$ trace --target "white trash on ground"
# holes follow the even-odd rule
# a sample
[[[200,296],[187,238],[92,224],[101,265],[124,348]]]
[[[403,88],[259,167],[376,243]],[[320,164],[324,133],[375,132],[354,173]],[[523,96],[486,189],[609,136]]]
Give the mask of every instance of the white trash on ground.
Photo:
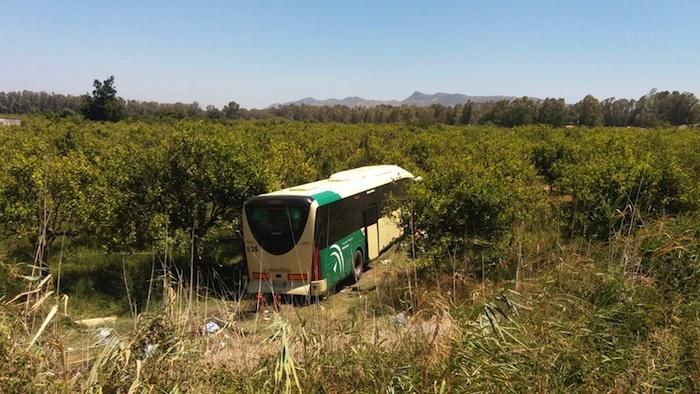
[[[206,323],[205,328],[206,332],[209,333],[214,333],[220,330],[221,329],[219,325],[215,322],[214,321],[210,321]]]
[[[406,316],[405,316],[404,312],[401,312],[394,316],[393,321],[394,325],[401,327],[405,326],[407,322]]]
[[[118,340],[114,334],[114,330],[111,328],[107,327],[103,327],[96,331],[95,338],[96,340],[95,345],[101,345],[106,343],[107,341],[112,340]]]
[[[144,352],[147,358],[149,356],[157,349],[158,345],[156,344],[148,344],[145,348]]]

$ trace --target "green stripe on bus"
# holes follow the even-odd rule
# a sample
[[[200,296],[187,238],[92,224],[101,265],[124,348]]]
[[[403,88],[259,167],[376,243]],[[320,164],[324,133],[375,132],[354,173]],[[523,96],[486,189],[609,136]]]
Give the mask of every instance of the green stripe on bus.
[[[312,195],[311,197],[318,202],[319,206],[325,205],[336,201],[341,200],[341,198],[338,194],[331,191],[322,191],[324,192],[317,193]]]

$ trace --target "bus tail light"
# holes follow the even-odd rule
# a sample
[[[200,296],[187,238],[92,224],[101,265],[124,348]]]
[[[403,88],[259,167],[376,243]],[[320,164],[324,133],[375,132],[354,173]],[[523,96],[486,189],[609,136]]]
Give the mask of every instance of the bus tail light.
[[[254,272],[253,271],[252,276],[254,279],[263,280],[269,280],[270,277],[268,272]]]
[[[312,254],[311,269],[311,280],[316,281],[321,279],[320,264],[320,252],[318,246],[314,245]]]
[[[291,281],[307,281],[307,277],[308,278],[306,273],[289,273],[288,276],[288,280]]]

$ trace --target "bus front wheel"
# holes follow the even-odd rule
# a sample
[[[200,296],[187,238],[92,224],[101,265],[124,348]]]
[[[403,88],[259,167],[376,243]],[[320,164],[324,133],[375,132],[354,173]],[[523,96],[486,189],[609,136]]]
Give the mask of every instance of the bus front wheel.
[[[354,278],[355,282],[359,281],[360,277],[361,278],[364,267],[364,258],[363,254],[361,250],[357,250],[354,255],[353,262],[353,270]]]

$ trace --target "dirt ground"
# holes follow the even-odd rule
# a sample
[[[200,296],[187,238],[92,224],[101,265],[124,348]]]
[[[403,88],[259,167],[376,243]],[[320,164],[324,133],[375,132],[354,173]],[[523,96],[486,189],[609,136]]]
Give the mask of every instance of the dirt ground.
[[[206,356],[214,363],[227,363],[232,360],[241,367],[253,367],[260,357],[277,350],[275,346],[268,346],[267,340],[270,336],[269,328],[279,316],[288,322],[291,332],[298,333],[307,330],[315,332],[340,332],[349,326],[354,326],[353,320],[364,319],[367,335],[381,336],[382,341],[396,337],[397,331],[392,319],[395,311],[389,311],[378,318],[369,300],[374,292],[383,291],[383,279],[392,268],[392,261],[405,257],[405,253],[392,248],[373,261],[357,283],[347,283],[337,288],[335,292],[309,305],[296,305],[292,303],[284,303],[278,307],[266,304],[256,313],[256,303],[252,296],[236,301],[210,297],[200,301],[190,310],[182,310],[176,318],[180,336],[199,342]],[[138,323],[136,318],[122,316],[91,327],[78,324],[70,324],[63,330],[65,347],[68,363],[77,366],[83,363],[89,364],[99,353],[106,343],[111,340],[126,341]],[[215,323],[212,332],[207,332],[207,323]]]

